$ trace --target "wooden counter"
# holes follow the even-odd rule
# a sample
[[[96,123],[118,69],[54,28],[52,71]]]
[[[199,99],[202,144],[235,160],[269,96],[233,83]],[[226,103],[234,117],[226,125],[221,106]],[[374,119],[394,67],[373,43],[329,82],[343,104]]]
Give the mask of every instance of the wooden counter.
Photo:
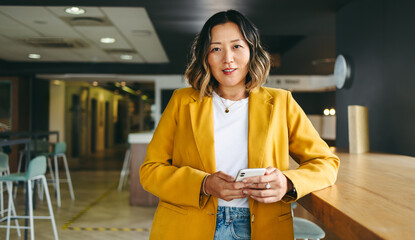
[[[343,239],[411,239],[415,234],[415,158],[411,157],[389,154],[369,153],[361,155],[336,152],[341,160],[337,183],[333,186],[310,194],[299,200],[299,203],[319,220],[329,229]]]
[[[150,142],[152,137],[152,133],[140,133],[136,134],[129,134],[129,140],[131,154],[130,169],[130,205],[135,206],[157,206],[158,202],[158,198],[144,190],[140,183],[139,178],[139,168],[144,161],[146,153],[148,143]]]

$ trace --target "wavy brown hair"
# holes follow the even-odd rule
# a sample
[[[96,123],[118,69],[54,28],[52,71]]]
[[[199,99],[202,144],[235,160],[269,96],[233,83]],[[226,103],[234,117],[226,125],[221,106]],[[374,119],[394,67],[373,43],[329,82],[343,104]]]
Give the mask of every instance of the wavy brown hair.
[[[210,17],[204,25],[201,31],[195,38],[192,44],[190,55],[190,60],[185,73],[185,77],[190,85],[195,89],[200,91],[200,97],[211,96],[214,89],[217,87],[218,83],[211,73],[208,61],[208,57],[211,38],[211,31],[214,26],[231,22],[237,24],[242,34],[249,46],[250,54],[250,59],[248,68],[248,72],[245,85],[248,92],[264,84],[268,76],[270,68],[270,58],[268,53],[263,48],[260,41],[259,31],[252,22],[239,12],[234,10],[225,11],[219,12]]]

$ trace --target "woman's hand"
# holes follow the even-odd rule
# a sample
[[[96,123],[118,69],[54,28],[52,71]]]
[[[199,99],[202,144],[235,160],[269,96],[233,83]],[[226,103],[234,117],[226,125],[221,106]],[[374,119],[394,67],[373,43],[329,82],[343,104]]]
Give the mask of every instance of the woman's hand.
[[[285,194],[292,189],[292,184],[282,172],[276,168],[268,167],[264,176],[260,176],[250,177],[243,180],[246,184],[247,187],[243,190],[244,193],[259,202],[267,203],[271,203],[275,202],[280,201]],[[267,184],[269,184],[269,188],[267,188]]]
[[[229,201],[242,198],[247,197],[243,192],[245,185],[243,182],[234,182],[235,178],[221,171],[220,171],[208,176],[205,183],[205,189],[206,193],[207,193],[224,200]]]

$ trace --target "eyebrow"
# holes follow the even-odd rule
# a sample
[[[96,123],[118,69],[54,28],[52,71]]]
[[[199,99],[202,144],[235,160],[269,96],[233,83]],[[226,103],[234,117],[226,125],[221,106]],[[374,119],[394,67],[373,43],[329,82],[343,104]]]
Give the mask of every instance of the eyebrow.
[[[242,39],[234,39],[236,40],[232,40],[231,43],[236,42],[242,41]],[[221,42],[212,42],[209,44],[221,44]]]

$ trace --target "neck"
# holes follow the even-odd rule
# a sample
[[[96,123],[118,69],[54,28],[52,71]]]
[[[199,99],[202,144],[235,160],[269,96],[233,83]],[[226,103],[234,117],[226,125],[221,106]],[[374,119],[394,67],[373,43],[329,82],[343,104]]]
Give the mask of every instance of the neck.
[[[245,88],[245,84],[243,87],[244,88],[233,89],[232,87],[232,89],[220,86],[217,89],[217,94],[223,98],[230,100],[237,101],[245,98],[248,97],[248,94]]]

